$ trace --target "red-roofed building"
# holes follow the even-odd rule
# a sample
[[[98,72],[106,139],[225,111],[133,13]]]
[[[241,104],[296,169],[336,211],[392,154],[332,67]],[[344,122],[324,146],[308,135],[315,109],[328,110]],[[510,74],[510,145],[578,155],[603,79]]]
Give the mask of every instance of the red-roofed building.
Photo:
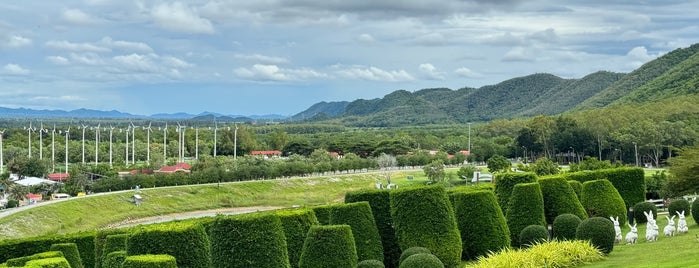
[[[180,162],[182,163],[177,163],[176,165],[163,167],[160,169],[155,171],[155,173],[174,173],[179,172],[190,173],[191,165],[186,163]]]
[[[274,150],[271,150],[267,151],[251,151],[251,155],[256,156],[262,156],[266,158],[276,157],[280,157],[282,153],[280,152],[282,151]]]
[[[69,178],[69,174],[67,173],[52,173],[48,175],[48,179],[54,181],[64,181],[68,179]]]

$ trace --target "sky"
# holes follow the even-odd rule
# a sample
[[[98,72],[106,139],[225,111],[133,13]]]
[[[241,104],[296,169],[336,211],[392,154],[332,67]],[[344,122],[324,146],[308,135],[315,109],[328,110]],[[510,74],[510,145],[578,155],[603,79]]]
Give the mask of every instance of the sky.
[[[699,42],[699,1],[689,0],[640,1],[468,0],[323,0],[219,0],[199,1],[66,0],[62,1],[23,0],[19,1],[0,1],[0,79],[0,107],[69,110],[82,108],[119,111],[142,115],[182,112],[196,114],[206,111],[232,115],[295,114],[320,101],[347,101],[378,98],[398,89],[413,91],[426,88],[447,87],[453,89],[491,85],[511,78],[537,73],[550,73],[566,78],[579,78],[597,71],[629,72],[664,53]]]

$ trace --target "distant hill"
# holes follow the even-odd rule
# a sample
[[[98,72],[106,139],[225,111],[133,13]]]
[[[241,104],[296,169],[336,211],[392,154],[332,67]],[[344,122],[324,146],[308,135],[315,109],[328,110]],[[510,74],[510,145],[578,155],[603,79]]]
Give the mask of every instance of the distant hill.
[[[87,109],[80,109],[68,111],[60,110],[39,110],[23,108],[8,108],[0,107],[0,118],[44,118],[48,119],[53,118],[66,118],[89,119],[152,119],[175,120],[200,119],[209,116],[213,122],[213,116],[216,116],[217,120],[235,122],[261,120],[283,120],[288,117],[276,114],[243,116],[241,115],[225,115],[208,112],[204,112],[196,115],[185,113],[174,113],[170,114],[160,113],[149,116],[143,115],[137,115],[114,110],[110,111],[106,111]]]
[[[332,102],[327,102],[323,101],[315,104],[305,110],[290,117],[290,119],[295,120],[303,120],[311,118],[319,114],[325,114],[330,117],[336,116],[343,112],[349,103],[348,101]]]

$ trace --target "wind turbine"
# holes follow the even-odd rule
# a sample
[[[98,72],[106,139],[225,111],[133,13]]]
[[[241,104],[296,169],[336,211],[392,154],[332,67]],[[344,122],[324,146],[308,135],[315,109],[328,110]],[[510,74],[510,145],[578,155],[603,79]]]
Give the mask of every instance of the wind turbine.
[[[130,126],[128,126],[125,132],[126,138],[125,155],[125,165],[128,166],[129,160],[129,140]]]
[[[135,132],[136,126],[131,122],[130,121],[132,132],[132,164],[136,164],[135,161],[135,157],[136,153],[135,148]]]
[[[95,129],[95,166],[96,164],[97,166],[99,157],[98,158],[99,152],[99,147],[100,129],[100,125],[98,122],[98,126]]]
[[[40,144],[39,148],[40,150],[40,159],[43,159],[43,132],[47,132],[48,130],[43,128],[43,123],[41,123],[41,126],[39,130]]]
[[[31,158],[31,132],[36,130],[36,129],[32,127],[32,124],[30,120],[30,124],[28,128],[26,128],[24,129],[28,131],[28,158]]]
[[[235,124],[234,133],[234,160],[238,159],[237,158],[237,136],[238,128],[237,124]]]
[[[214,117],[215,128],[214,126],[214,148],[213,153],[214,159],[217,155],[217,131],[218,127],[217,126],[217,122]]]
[[[56,132],[55,123],[52,130],[52,162],[51,160],[52,166],[52,172],[55,172],[55,134]]]
[[[87,127],[86,125],[82,125],[82,163],[85,164],[85,131]]]
[[[2,174],[4,170],[3,153],[3,147],[2,143],[3,139],[3,136],[5,129],[4,129],[0,131],[0,174]]]
[[[167,161],[167,126],[167,122],[165,126],[162,130],[163,130],[163,157],[164,161]]]
[[[109,159],[110,167],[113,167],[113,142],[112,144],[113,136],[113,130],[116,129],[112,126],[110,126],[109,130],[109,143],[110,141],[109,150]]]
[[[184,154],[184,148],[183,144],[184,138],[183,140],[184,129],[182,129],[185,127],[178,122],[177,123],[178,126],[177,131],[179,135],[178,138],[179,147],[178,150],[178,156],[179,162],[183,162]]]
[[[68,148],[69,134],[70,130],[70,126],[69,125],[68,130],[65,131],[66,138],[65,145],[65,173],[68,173],[68,155],[69,151]]]
[[[150,164],[150,134],[152,131],[151,127],[152,121],[150,121],[148,127],[143,127],[144,130],[147,130],[147,163]]]
[[[196,127],[195,130],[195,159],[198,160],[198,147],[199,141],[198,136],[199,136],[198,134],[199,130],[198,132],[198,127]]]

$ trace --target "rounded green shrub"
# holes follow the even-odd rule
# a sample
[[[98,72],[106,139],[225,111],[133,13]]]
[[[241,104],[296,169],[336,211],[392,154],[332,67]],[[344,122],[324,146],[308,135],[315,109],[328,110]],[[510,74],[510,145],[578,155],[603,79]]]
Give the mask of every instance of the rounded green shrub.
[[[655,218],[656,217],[657,219],[658,213],[657,207],[653,203],[647,202],[643,201],[645,202],[640,202],[636,204],[633,206],[634,218],[635,222],[639,224],[647,223],[647,219],[644,213],[645,212],[652,212]]]
[[[583,184],[582,197],[581,201],[589,217],[596,217],[609,218],[610,216],[619,217],[620,226],[626,225],[627,220],[625,203],[618,191],[608,180],[604,179],[587,181]]]
[[[304,243],[299,263],[299,268],[323,268],[327,267],[348,268],[353,268],[357,266],[357,255],[351,227],[347,225],[319,225],[311,227]]]
[[[385,268],[384,262],[379,260],[363,260],[358,263],[357,268]]]
[[[383,261],[383,250],[380,237],[369,203],[365,201],[360,202],[350,203],[334,207],[331,211],[331,225],[338,225],[345,224],[351,226],[356,246],[358,261],[369,260],[379,260]]]
[[[684,216],[689,217],[691,213],[691,207],[689,201],[688,201],[684,199],[678,199],[670,202],[668,206],[668,213],[670,216],[675,215],[677,215],[677,212],[681,212],[684,211]],[[653,214],[656,215],[658,214]]]
[[[432,253],[429,249],[422,247],[412,247],[403,251],[398,262],[401,263],[407,258],[412,255],[423,253],[425,253],[432,254]]]
[[[426,253],[415,254],[410,256],[400,263],[399,268],[444,268],[445,266],[438,257],[432,254]]]
[[[124,250],[120,251],[116,251],[108,253],[104,259],[103,257],[102,266],[104,268],[121,268],[124,261],[127,256],[126,252],[127,251]]]
[[[59,251],[63,252],[64,257],[69,263],[72,268],[83,268],[81,257],[76,244],[74,243],[60,243],[51,245],[50,250],[53,251]]]
[[[525,183],[529,183],[536,182],[537,178],[536,174],[531,172],[523,173],[508,173],[499,173],[495,175],[495,193],[498,203],[506,215],[509,205],[510,196],[516,184]]]
[[[315,225],[319,225],[318,221],[313,211],[309,209],[297,209],[293,210],[279,210],[274,213],[279,216],[286,239],[287,251],[291,267],[298,267],[298,263],[306,236],[311,226]]]
[[[124,268],[178,268],[176,258],[170,255],[162,254],[152,255],[148,254],[146,255],[139,255],[129,256],[124,259],[122,266]]]
[[[566,180],[562,177],[549,177],[539,179],[538,181],[541,187],[544,203],[544,207],[547,223],[552,224],[555,218],[559,215],[568,213],[573,214],[582,219],[586,219],[587,215],[574,190]]]
[[[399,259],[401,252],[400,248],[398,245],[390,212],[390,190],[371,189],[369,190],[360,190],[346,193],[345,198],[346,203],[365,201],[369,202],[375,222],[381,238],[384,257],[384,265],[389,268],[398,267]]]
[[[691,215],[696,223],[699,224],[699,197],[692,202],[691,213]]]
[[[546,226],[546,222],[544,210],[543,198],[540,185],[537,183],[521,183],[514,186],[511,196],[511,198],[506,216],[507,223],[510,233],[511,245],[518,248],[521,244],[519,240],[519,235],[523,229],[530,225],[537,225]]]
[[[486,255],[490,252],[496,252],[511,245],[509,229],[504,215],[496,200],[494,193],[491,191],[476,191],[474,192],[454,192],[451,194],[458,226],[461,235],[462,243],[462,258],[466,260],[474,260],[480,256]]]
[[[609,219],[600,217],[591,217],[581,222],[576,231],[576,238],[582,240],[588,240],[604,254],[608,254],[613,250],[615,238],[615,232],[613,223]]]
[[[28,261],[24,267],[31,268],[71,268],[69,261],[62,257],[55,257],[53,258],[38,259],[34,260]]]
[[[453,209],[449,201],[445,188],[439,185],[423,187],[402,189],[391,191],[390,196],[391,212],[398,242],[401,249],[419,246],[430,249],[435,256],[439,258],[446,267],[456,267],[460,265],[462,250],[462,244]]]
[[[579,217],[573,214],[561,214],[555,218],[552,227],[553,237],[559,241],[568,240],[572,240],[576,238],[576,231],[578,227],[582,221]]]
[[[178,268],[207,268],[211,267],[210,256],[210,243],[207,234],[202,226],[193,222],[173,222],[165,224],[149,225],[142,226],[134,231],[128,238],[127,247],[127,255],[131,256],[135,255],[162,254],[166,254],[175,257]]]
[[[519,237],[520,244],[524,247],[528,247],[537,243],[546,242],[549,238],[549,234],[547,229],[548,228],[540,225],[531,225],[526,227],[520,232]]]
[[[574,180],[567,180],[568,183],[574,191],[579,201],[581,199],[582,185],[582,183],[578,181]]]
[[[254,213],[231,216],[223,216],[217,217],[210,232],[211,242],[211,262],[213,267],[221,268],[236,267],[290,267],[285,235],[279,216],[271,213]]]

